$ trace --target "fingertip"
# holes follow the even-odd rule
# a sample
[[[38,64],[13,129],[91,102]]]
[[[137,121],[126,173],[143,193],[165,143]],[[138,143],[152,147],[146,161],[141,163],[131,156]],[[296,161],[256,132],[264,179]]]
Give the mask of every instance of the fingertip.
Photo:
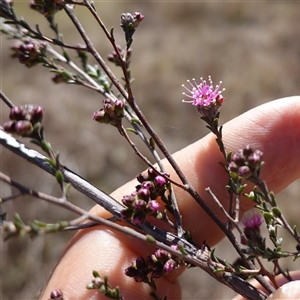
[[[292,281],[285,284],[278,289],[272,294],[267,298],[267,300],[291,299],[300,299],[300,280],[295,280],[297,281]]]

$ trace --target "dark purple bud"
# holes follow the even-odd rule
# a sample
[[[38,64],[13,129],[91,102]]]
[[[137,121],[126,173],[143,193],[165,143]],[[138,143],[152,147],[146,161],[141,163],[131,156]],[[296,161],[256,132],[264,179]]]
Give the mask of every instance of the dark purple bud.
[[[131,218],[133,213],[132,209],[131,209],[127,208],[129,209],[124,209],[120,212],[121,216],[121,218],[126,220]]]
[[[40,106],[35,106],[32,108],[31,115],[31,120],[32,124],[41,123],[43,119],[44,111],[42,107]]]
[[[11,121],[13,120],[9,121],[8,121],[3,124],[3,127],[4,131],[8,132],[9,133],[16,133],[16,121]]]
[[[142,20],[144,19],[144,15],[140,14],[142,13],[136,12],[133,14],[134,22],[134,28],[137,28]]]
[[[251,145],[247,145],[242,151],[242,152],[245,158],[246,156],[246,158],[253,153],[253,149],[249,146]]]
[[[147,181],[143,182],[141,186],[143,187],[141,188],[144,188],[150,191],[154,189],[154,183],[150,181]]]
[[[46,45],[48,45],[44,42],[37,42],[30,39],[27,39],[17,47],[15,46],[11,48],[14,50],[13,57],[17,57],[19,59],[20,63],[24,64],[29,68],[35,66],[36,64],[44,62],[44,59],[46,51]]]
[[[156,215],[159,213],[160,204],[155,200],[152,200],[148,202],[147,209],[149,210],[151,214]]]
[[[173,259],[169,259],[164,265],[164,271],[167,273],[169,273],[176,269],[177,265],[177,264]]]
[[[17,134],[22,136],[29,135],[33,132],[33,127],[30,121],[25,120],[23,121],[17,121],[15,126],[16,132]]]
[[[157,174],[157,172],[152,168],[150,168],[146,171],[148,171],[148,174],[151,179],[154,179]]]
[[[243,150],[238,150],[237,152],[233,154],[231,159],[232,161],[233,162],[238,166],[244,165],[245,163],[245,157],[243,153]]]
[[[103,109],[98,110],[100,111],[94,112],[93,116],[93,120],[94,120],[100,123],[104,123],[108,124],[110,121],[109,117],[107,115]]]
[[[143,270],[147,269],[147,264],[143,257],[138,257],[136,260],[136,264],[135,262],[136,268],[140,271],[145,271]]]
[[[145,173],[141,173],[136,177],[139,182],[142,183],[145,181],[149,180],[149,178],[148,174],[144,172]]]
[[[12,120],[17,120],[17,121],[21,120],[25,120],[26,119],[27,111],[21,106],[15,106],[11,109],[9,117]]]
[[[148,280],[147,279],[148,267],[146,262],[142,257],[138,257],[135,262],[131,264],[131,266],[125,269],[125,275],[129,276],[134,278],[136,282],[140,282]]]
[[[133,266],[131,266],[125,269],[125,275],[130,277],[134,277],[138,275],[139,273],[137,269]]]
[[[133,206],[134,209],[139,210],[145,210],[146,206],[147,206],[147,202],[141,199],[139,199],[135,200],[135,201],[132,206]]]
[[[141,187],[137,192],[138,198],[141,199],[142,199],[148,202],[150,194],[150,193],[149,189],[145,188],[146,187]]]
[[[155,255],[158,260],[163,262],[169,259],[170,257],[170,253],[162,249],[158,249],[155,251]]]
[[[156,254],[151,254],[153,255],[149,255],[146,260],[148,265],[152,267],[156,267],[155,266],[158,262],[158,260],[155,255]]]
[[[229,171],[233,172],[237,172],[238,171],[238,167],[235,162],[231,161],[228,165],[228,167]]]
[[[159,278],[165,274],[164,270],[163,265],[159,265],[161,266],[157,266],[153,272],[151,273],[151,277],[154,278]]]
[[[145,213],[142,211],[137,211],[133,213],[131,219],[133,224],[136,225],[140,225],[145,221],[146,217]]]
[[[122,202],[125,206],[130,207],[132,206],[136,198],[134,195],[125,195],[124,197],[123,195]]]
[[[238,172],[237,172],[239,176],[246,178],[252,175],[253,172],[251,170],[248,166],[241,166],[240,168],[239,166]]]
[[[254,168],[258,166],[262,161],[263,153],[261,151],[257,150],[255,152],[250,155],[249,154],[248,161],[249,165]]]
[[[123,117],[124,115],[124,105],[125,107],[124,101],[120,100],[117,100],[115,103],[115,107],[114,112],[116,117]]]
[[[117,52],[114,50],[108,55],[108,59],[111,63],[112,61],[116,66],[120,66],[120,59]],[[117,45],[117,51],[118,51],[120,56],[122,57],[123,55],[122,53],[123,51],[121,47],[122,46]]]
[[[58,300],[62,300],[63,298],[63,292],[59,289],[58,289],[51,291],[50,298],[51,299]]]
[[[103,108],[105,112],[110,118],[114,118],[115,116],[114,112],[115,108],[115,105],[113,101],[109,99],[104,99],[103,102]]]
[[[167,182],[165,178],[160,175],[156,176],[154,180],[156,185],[159,187],[163,187],[166,183]]]

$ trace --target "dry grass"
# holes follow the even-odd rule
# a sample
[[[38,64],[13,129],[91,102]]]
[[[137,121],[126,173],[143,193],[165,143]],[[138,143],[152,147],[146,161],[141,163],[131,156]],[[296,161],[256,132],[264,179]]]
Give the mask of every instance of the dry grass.
[[[221,79],[226,89],[227,102],[223,109],[221,121],[224,122],[253,107],[276,98],[299,94],[300,52],[299,2],[284,3],[234,2],[129,2],[95,2],[99,12],[107,26],[116,28],[116,37],[123,44],[122,32],[118,27],[120,13],[127,11],[141,11],[146,17],[134,37],[132,67],[132,73],[135,78],[134,91],[140,105],[172,153],[202,137],[207,132],[194,111],[181,104],[181,84],[189,78],[211,75],[217,83]],[[46,136],[54,147],[61,152],[62,159],[69,167],[108,192],[136,176],[145,166],[141,164],[113,128],[102,126],[92,121],[92,113],[101,106],[103,97],[79,87],[54,85],[50,82],[51,75],[40,67],[28,70],[9,57],[9,42],[1,36],[1,85],[3,90],[16,104],[35,103],[41,104],[46,109]],[[57,234],[30,240],[26,238],[5,242],[2,247],[2,275],[3,299],[33,299],[45,283],[61,252],[70,238],[70,234]],[[1,147],[1,170],[22,183],[48,193],[58,194],[53,179]],[[189,270],[182,278],[184,299],[228,299],[234,294],[199,270]],[[26,198],[6,205],[8,214],[18,210],[24,219],[45,219],[49,221],[59,218],[66,218],[70,215],[42,202]],[[101,31],[81,8],[76,8],[88,33],[104,58],[110,49]],[[299,182],[287,189],[280,197],[291,198],[285,208],[290,220],[298,221],[299,217],[297,206]],[[67,43],[78,43],[78,37],[62,11],[57,18],[63,22],[64,37]],[[24,3],[16,1],[15,6],[18,15],[24,15],[31,25],[40,21],[39,16],[29,11]],[[85,208],[89,208],[94,204],[74,194],[74,202],[80,201]],[[1,105],[1,124],[7,119],[8,108]],[[230,247],[223,242],[219,249],[230,258]],[[1,194],[10,192],[6,187],[0,186]]]

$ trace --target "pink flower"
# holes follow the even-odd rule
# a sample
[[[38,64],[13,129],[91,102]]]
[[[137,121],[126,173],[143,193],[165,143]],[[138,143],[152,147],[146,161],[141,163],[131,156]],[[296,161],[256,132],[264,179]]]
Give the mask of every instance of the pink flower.
[[[259,213],[254,213],[250,214],[243,219],[242,222],[245,227],[250,229],[259,228],[260,226],[263,222],[263,218],[261,214]]]
[[[241,243],[244,245],[249,245],[248,242],[251,242],[252,245],[259,248],[264,249],[265,247],[264,243],[264,239],[262,238],[260,230],[260,226],[263,222],[263,216],[258,212],[254,210],[252,210],[252,211],[248,213],[243,217],[242,222],[244,226],[243,233],[244,231],[244,235],[241,236]]]
[[[225,99],[222,95],[222,93],[225,89],[220,90],[222,82],[220,81],[219,85],[214,86],[210,75],[208,78],[208,83],[202,78],[200,78],[201,81],[199,85],[194,78],[192,83],[189,79],[187,81],[192,88],[188,88],[184,85],[182,85],[188,93],[184,92],[182,93],[187,97],[192,100],[181,100],[185,103],[190,103],[197,107],[198,112],[203,116],[210,117],[214,117],[218,113],[221,106]]]

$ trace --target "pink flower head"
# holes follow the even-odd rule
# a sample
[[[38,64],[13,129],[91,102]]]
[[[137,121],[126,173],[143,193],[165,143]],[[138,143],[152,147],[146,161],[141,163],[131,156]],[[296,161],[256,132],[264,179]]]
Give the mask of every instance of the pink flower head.
[[[259,228],[260,226],[263,222],[263,218],[261,214],[259,213],[254,213],[250,214],[243,219],[242,222],[245,227],[250,229]]]
[[[214,87],[212,80],[210,75],[208,78],[208,82],[202,78],[200,78],[201,81],[199,85],[194,78],[192,83],[189,79],[187,81],[192,88],[188,88],[184,85],[182,85],[188,93],[183,92],[183,96],[184,95],[192,100],[181,100],[185,103],[190,103],[195,106],[196,106],[199,113],[205,116],[208,114],[204,112],[212,111],[215,116],[218,112],[220,107],[225,100],[221,93],[226,89],[219,90],[222,84],[221,80],[220,83]],[[211,112],[209,115],[212,116]]]

